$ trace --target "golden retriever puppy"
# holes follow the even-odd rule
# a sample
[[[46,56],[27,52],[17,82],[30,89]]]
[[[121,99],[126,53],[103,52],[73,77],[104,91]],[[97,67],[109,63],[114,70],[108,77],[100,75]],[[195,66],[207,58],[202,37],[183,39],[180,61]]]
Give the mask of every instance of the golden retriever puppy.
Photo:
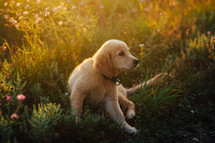
[[[138,91],[141,86],[150,86],[156,83],[164,74],[160,74],[145,83],[141,84],[129,89],[124,88],[120,83],[120,86],[116,77],[120,72],[130,70],[135,68],[138,64],[139,60],[130,54],[128,46],[123,41],[117,40],[109,40],[103,44],[100,49],[96,52],[94,56],[85,60],[78,66],[74,70],[70,76],[68,81],[70,97],[71,105],[77,116],[80,117],[82,112],[83,104],[84,103],[95,106],[102,104],[105,110],[113,121],[120,125],[121,128],[126,132],[130,134],[135,134],[139,131],[135,127],[131,127],[125,120],[125,118],[132,119],[135,115],[135,107],[133,102],[127,99],[127,95],[130,95]],[[124,117],[123,111],[125,113],[125,117]]]

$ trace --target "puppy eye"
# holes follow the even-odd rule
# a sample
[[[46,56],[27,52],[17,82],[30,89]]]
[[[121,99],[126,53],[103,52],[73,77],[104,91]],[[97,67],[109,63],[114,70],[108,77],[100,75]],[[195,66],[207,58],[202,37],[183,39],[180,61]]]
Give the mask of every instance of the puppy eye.
[[[126,54],[122,51],[117,55],[122,56],[124,56]]]

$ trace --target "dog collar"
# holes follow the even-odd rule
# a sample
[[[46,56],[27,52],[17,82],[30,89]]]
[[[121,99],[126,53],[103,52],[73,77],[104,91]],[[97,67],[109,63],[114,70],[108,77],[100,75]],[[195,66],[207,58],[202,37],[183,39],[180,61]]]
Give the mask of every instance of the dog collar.
[[[106,80],[110,80],[115,84],[118,86],[120,85],[120,80],[115,77],[111,78],[109,78],[104,75],[103,75]]]

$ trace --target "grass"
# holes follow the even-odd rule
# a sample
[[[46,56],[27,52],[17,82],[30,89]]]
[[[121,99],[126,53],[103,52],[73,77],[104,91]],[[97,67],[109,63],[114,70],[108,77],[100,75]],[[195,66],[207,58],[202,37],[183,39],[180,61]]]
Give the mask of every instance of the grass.
[[[76,0],[19,0],[15,1],[1,0],[0,5],[0,104],[0,136],[1,142],[70,142],[71,138],[75,142],[180,142],[192,142],[195,137],[201,142],[209,142],[214,140],[214,132],[215,126],[214,109],[214,75],[215,63],[214,36],[215,4],[213,0],[203,1],[199,0],[195,1],[186,0],[180,1],[132,0],[128,1],[116,0],[86,0],[82,1]],[[137,114],[135,122],[127,121],[141,131],[137,136],[131,136],[125,133],[104,114],[102,110],[85,107],[81,122],[78,126],[72,113],[67,90],[67,80],[72,70],[86,58],[91,57],[105,41],[113,38],[125,41],[129,46],[133,55],[140,60],[139,68],[127,73],[121,73],[119,77],[124,86],[130,87],[152,77],[161,72],[168,72],[170,77],[154,87],[141,89],[139,93],[129,97],[135,103]],[[21,93],[27,98],[22,101],[16,99]],[[16,114],[19,118],[11,118],[11,114]],[[199,137],[205,133],[203,138]]]

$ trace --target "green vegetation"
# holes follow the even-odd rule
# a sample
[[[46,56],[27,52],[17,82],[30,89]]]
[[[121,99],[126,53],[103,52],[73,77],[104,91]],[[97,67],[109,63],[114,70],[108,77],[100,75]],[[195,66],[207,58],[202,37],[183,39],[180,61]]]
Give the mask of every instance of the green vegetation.
[[[215,137],[215,97],[215,34],[215,1],[211,0],[204,1],[200,0],[132,0],[126,1],[118,0],[15,0],[1,0],[0,5],[0,142],[144,142],[148,143],[155,142],[191,142],[197,140],[201,142],[212,142]],[[142,89],[139,93],[129,97],[136,105],[137,118],[134,122],[128,121],[140,130],[139,135],[131,136],[121,131],[119,127],[108,118],[99,108],[93,111],[86,106],[82,117],[82,121],[76,126],[76,119],[72,113],[67,88],[67,79],[74,68],[85,59],[93,55],[105,41],[110,39],[118,39],[126,42],[135,56],[141,61],[139,67],[132,71],[118,75],[121,81],[127,88],[148,79],[161,72],[168,72],[170,76],[155,87]]]

